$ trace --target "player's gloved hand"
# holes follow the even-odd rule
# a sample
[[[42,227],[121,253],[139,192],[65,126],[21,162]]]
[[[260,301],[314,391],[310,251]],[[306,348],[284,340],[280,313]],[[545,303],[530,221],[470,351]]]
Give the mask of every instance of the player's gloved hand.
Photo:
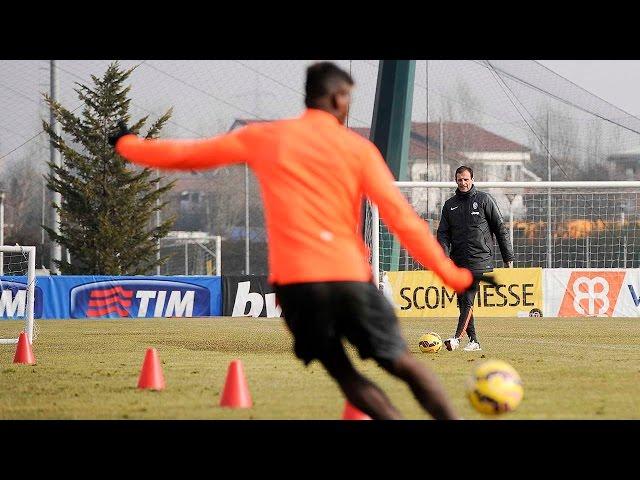
[[[447,259],[450,269],[445,269],[441,272],[444,282],[458,294],[462,294],[473,285],[474,279],[472,272],[466,268],[462,267],[457,267],[454,263]]]
[[[114,134],[108,137],[108,142],[111,146],[115,147],[118,140],[122,137],[129,134],[134,134],[128,127],[126,123],[122,119],[117,123],[118,128]]]
[[[476,286],[481,282],[484,282],[495,287],[499,285],[497,281],[495,279],[494,275],[490,273],[489,274],[475,273],[474,272],[473,278],[474,276],[474,281],[473,285]]]

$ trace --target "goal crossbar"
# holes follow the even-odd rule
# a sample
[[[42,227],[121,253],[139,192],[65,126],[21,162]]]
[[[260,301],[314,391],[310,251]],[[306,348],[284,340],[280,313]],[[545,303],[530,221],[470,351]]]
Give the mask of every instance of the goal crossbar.
[[[474,182],[474,186],[479,189],[486,188],[533,188],[537,189],[548,188],[556,189],[565,188],[577,189],[582,188],[588,189],[599,188],[611,189],[620,188],[640,188],[640,181],[551,181],[529,182],[521,182],[517,181],[511,182],[497,181],[495,182]],[[421,187],[444,188],[457,188],[456,182],[440,181],[395,181],[395,185],[399,187]]]

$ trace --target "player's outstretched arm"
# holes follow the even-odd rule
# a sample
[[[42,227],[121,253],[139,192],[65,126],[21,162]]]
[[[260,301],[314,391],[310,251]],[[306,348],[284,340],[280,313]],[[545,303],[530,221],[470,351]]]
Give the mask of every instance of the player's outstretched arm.
[[[185,139],[144,139],[133,134],[124,122],[119,122],[117,131],[109,138],[109,142],[121,156],[134,163],[149,167],[166,169],[189,170],[205,169],[223,165],[246,162],[251,160],[250,150],[249,132],[244,129],[206,139],[189,140]]]
[[[363,173],[364,194],[377,205],[382,219],[414,258],[418,260],[422,265],[435,272],[442,280],[446,284],[459,293],[465,291],[473,282],[473,276],[468,269],[457,267],[446,255],[444,251],[430,230],[427,223],[419,218],[394,183],[394,178],[376,147],[371,143],[370,158],[365,159],[363,163]]]

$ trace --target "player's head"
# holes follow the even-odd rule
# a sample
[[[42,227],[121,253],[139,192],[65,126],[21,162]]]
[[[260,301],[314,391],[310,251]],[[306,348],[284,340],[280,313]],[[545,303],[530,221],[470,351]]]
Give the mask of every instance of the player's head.
[[[466,192],[471,189],[474,181],[473,178],[473,169],[470,167],[464,165],[457,168],[455,172],[455,179],[458,186],[458,190],[462,192]]]
[[[345,123],[348,113],[351,97],[351,92],[354,82],[350,75],[346,72],[330,62],[318,62],[307,68],[307,75],[305,87],[305,105],[309,108],[320,109],[332,114],[343,124]]]

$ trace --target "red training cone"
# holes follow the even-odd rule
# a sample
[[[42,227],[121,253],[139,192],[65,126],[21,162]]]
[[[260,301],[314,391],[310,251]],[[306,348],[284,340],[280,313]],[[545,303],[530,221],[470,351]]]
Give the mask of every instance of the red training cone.
[[[343,420],[373,420],[369,416],[352,405],[346,400],[345,406],[342,417]]]
[[[34,355],[31,348],[31,345],[25,331],[20,333],[15,354],[13,361],[13,363],[26,364],[32,365],[36,363]]]
[[[144,360],[138,383],[138,388],[144,389],[161,390],[165,389],[165,382],[159,357],[155,348],[148,348]]]
[[[229,364],[225,385],[220,401],[220,406],[234,408],[251,408],[253,405],[251,395],[249,391],[247,381],[244,374],[242,363],[240,360],[234,360]]]

